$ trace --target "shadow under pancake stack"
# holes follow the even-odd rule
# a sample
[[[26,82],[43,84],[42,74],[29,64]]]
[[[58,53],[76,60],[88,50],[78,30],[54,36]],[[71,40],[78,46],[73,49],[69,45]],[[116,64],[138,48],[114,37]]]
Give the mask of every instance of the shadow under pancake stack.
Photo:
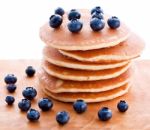
[[[132,59],[139,57],[144,47],[144,43],[142,39],[138,36],[130,31],[122,21],[121,22],[120,27],[116,29],[111,29],[106,23],[103,30],[95,32],[91,29],[89,24],[91,17],[90,11],[86,10],[80,10],[81,16],[80,20],[83,22],[83,26],[82,30],[78,33],[73,33],[69,31],[67,27],[67,23],[69,22],[66,12],[63,16],[63,20],[62,24],[59,28],[55,29],[50,27],[47,22],[40,30],[40,36],[42,40],[46,45],[43,50],[43,54],[42,69],[39,75],[39,84],[46,95],[60,101],[67,102],[73,102],[78,99],[82,99],[87,102],[99,102],[113,99],[123,95],[129,91],[129,89],[132,85],[132,75],[134,68],[131,63]],[[104,20],[107,21],[108,17],[104,15]]]

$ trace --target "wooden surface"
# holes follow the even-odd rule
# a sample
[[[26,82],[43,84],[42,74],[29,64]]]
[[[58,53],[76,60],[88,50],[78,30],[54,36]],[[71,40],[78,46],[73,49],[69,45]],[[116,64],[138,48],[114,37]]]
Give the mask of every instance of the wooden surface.
[[[18,103],[22,98],[22,90],[27,86],[35,86],[38,92],[38,96],[32,102],[32,108],[39,109],[37,105],[38,99],[44,96],[38,86],[37,73],[34,78],[27,78],[24,71],[27,65],[33,65],[37,70],[40,66],[40,61],[36,61],[32,60],[31,61],[25,60],[10,60],[8,61],[0,61],[0,130],[101,130],[99,129],[106,130],[150,130],[150,66],[150,61],[136,61],[135,66],[135,72],[133,75],[133,81],[134,79],[133,85],[128,94],[124,96],[111,101],[93,104],[88,104],[88,110],[84,113],[80,115],[75,113],[72,107],[72,104],[54,101],[54,106],[52,110],[48,112],[41,112],[41,119],[37,122],[29,122],[26,117],[26,112],[21,112],[18,108]],[[7,106],[5,102],[5,96],[10,95],[7,91],[3,80],[5,75],[9,73],[14,73],[18,77],[17,88],[16,92],[11,95],[14,95],[16,100],[13,106]],[[102,122],[98,120],[97,116],[97,112],[102,106],[106,106],[112,109],[113,115],[112,119],[107,122]],[[67,110],[70,114],[70,119],[69,123],[63,126],[58,125],[55,120],[55,116],[57,112],[62,110]],[[129,110],[123,114],[119,112],[116,107],[117,102],[122,99],[127,101],[129,105]]]

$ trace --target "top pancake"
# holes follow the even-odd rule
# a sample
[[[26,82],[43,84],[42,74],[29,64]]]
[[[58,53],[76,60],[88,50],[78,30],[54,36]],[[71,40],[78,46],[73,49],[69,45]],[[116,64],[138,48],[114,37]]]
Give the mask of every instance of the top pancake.
[[[94,32],[90,27],[90,22],[91,16],[90,11],[86,10],[80,10],[81,15],[81,19],[80,19],[83,23],[83,27],[81,31],[80,32],[76,34],[72,33],[68,30],[67,25],[69,21],[67,17],[67,12],[63,17],[63,22],[59,29],[55,29],[51,28],[47,22],[40,30],[40,36],[43,41],[48,45],[55,48],[65,50],[89,50],[103,48],[114,46],[127,39],[129,35],[130,31],[129,30],[123,22],[121,20],[121,26],[117,29],[110,29],[106,23],[104,29],[98,32]],[[105,16],[105,21],[107,20],[108,16]]]

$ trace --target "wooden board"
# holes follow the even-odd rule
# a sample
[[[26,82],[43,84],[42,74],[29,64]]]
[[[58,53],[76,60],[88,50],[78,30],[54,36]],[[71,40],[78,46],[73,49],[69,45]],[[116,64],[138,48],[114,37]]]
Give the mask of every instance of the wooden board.
[[[52,110],[48,112],[41,112],[41,119],[37,122],[29,122],[26,117],[26,112],[21,112],[18,108],[18,103],[22,98],[22,90],[27,86],[35,86],[38,92],[38,95],[35,100],[32,101],[32,108],[39,109],[37,105],[38,99],[44,96],[38,85],[37,79],[37,75],[33,78],[27,78],[24,71],[27,65],[33,65],[36,69],[40,68],[40,61],[30,60],[9,60],[3,61],[1,59],[0,64],[0,130],[101,130],[99,129],[106,130],[150,130],[150,61],[135,61],[135,72],[133,75],[134,83],[128,94],[114,100],[105,102],[92,104],[88,104],[88,110],[84,113],[80,115],[75,113],[72,107],[72,104],[68,103],[63,103],[54,101],[54,106]],[[16,92],[12,95],[14,95],[16,100],[13,106],[7,106],[5,102],[5,98],[7,95],[11,95],[7,92],[4,81],[3,82],[4,76],[9,73],[14,73],[18,77],[17,88]],[[98,110],[105,105],[111,109],[112,109],[113,115],[112,119],[107,122],[103,122],[98,120],[97,115]],[[69,123],[63,126],[58,125],[55,120],[55,116],[57,112],[62,110],[67,110],[70,114],[70,119]],[[116,105],[120,99],[123,99],[127,101],[129,105],[129,110],[124,114],[117,111]]]

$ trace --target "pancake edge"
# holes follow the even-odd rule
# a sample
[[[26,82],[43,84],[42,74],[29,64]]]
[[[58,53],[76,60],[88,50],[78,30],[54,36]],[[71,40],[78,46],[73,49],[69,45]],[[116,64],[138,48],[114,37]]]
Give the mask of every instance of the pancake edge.
[[[80,81],[91,81],[102,80],[107,79],[114,78],[120,75],[126,71],[127,71],[127,70],[131,65],[131,63],[130,63],[124,67],[118,72],[116,72],[112,74],[107,75],[103,76],[105,75],[99,76],[69,76],[71,75],[67,76],[69,75],[64,75],[57,73],[54,72],[48,69],[43,65],[42,66],[43,69],[49,74],[55,77],[65,80]]]
[[[85,102],[90,103],[101,102],[105,101],[112,100],[115,98],[122,96],[128,92],[131,86],[131,84],[128,84],[125,90],[123,90],[119,92],[114,95],[111,95],[107,97],[104,97],[92,99],[93,98],[89,99],[91,98],[87,99],[83,99]],[[56,100],[64,102],[75,102],[77,99],[69,98],[71,99],[67,98],[61,97],[56,97],[51,93],[49,92],[48,94],[47,90],[43,89],[41,90],[49,97],[51,97]],[[81,98],[77,98],[79,99]]]

